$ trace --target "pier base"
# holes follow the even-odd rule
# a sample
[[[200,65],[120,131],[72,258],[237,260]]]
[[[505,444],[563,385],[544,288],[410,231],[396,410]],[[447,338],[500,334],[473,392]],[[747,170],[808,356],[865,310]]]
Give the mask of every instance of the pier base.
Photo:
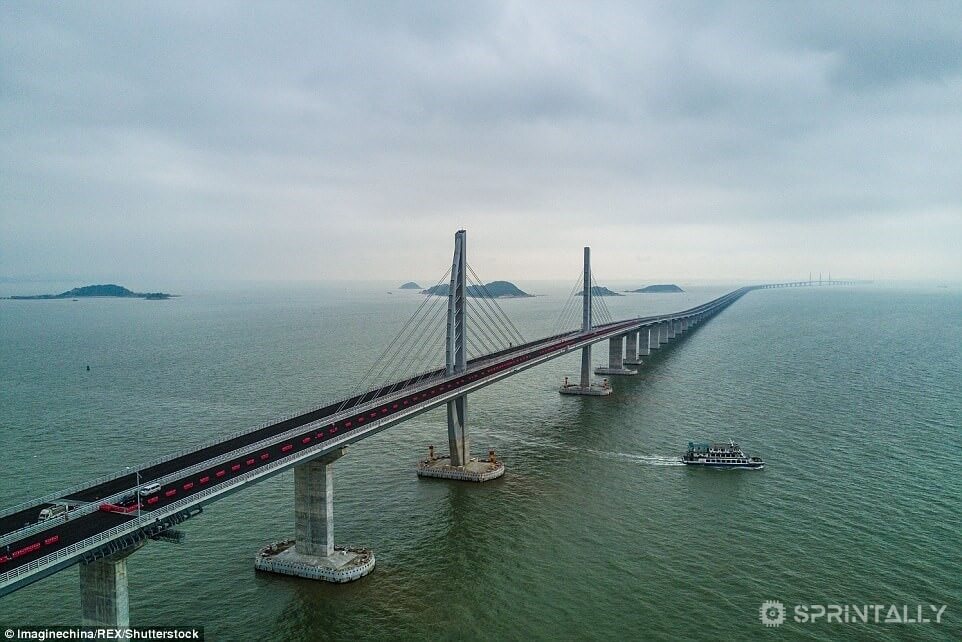
[[[606,378],[601,384],[589,383],[587,386],[569,382],[566,376],[564,383],[559,389],[559,393],[567,395],[602,396],[611,395],[612,389]]]
[[[504,475],[505,469],[503,462],[497,460],[493,450],[489,451],[489,456],[487,460],[469,459],[464,466],[458,466],[452,465],[450,456],[446,455],[435,456],[434,447],[430,446],[428,458],[418,461],[416,468],[416,472],[419,477],[428,477],[476,482],[480,483],[498,478]]]
[[[626,376],[638,374],[637,370],[626,368],[622,366],[617,368],[607,367],[599,367],[595,368],[594,373],[598,375],[607,375]]]
[[[287,540],[267,545],[259,551],[255,558],[255,569],[262,571],[336,583],[344,583],[356,580],[370,573],[375,567],[375,557],[371,549],[335,546],[331,555],[320,556],[300,554],[295,548],[295,540]]]

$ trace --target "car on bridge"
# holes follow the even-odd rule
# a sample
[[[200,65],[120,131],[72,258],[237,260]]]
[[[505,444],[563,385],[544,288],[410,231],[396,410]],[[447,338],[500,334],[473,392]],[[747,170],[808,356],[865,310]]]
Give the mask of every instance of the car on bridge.
[[[142,487],[139,491],[140,497],[148,497],[157,494],[161,489],[161,485],[158,483],[151,483]]]
[[[41,510],[38,517],[38,521],[42,522],[62,516],[66,520],[67,518],[68,506],[64,505],[55,505]]]

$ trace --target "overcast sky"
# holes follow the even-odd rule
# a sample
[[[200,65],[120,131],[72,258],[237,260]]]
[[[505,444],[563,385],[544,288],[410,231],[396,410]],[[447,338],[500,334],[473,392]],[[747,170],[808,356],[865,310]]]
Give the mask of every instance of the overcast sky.
[[[44,277],[103,280],[162,289],[165,279],[424,279],[440,276],[449,262],[455,229],[467,228],[469,260],[485,279],[574,279],[585,243],[592,246],[596,272],[602,280],[772,279],[807,276],[810,271],[880,279],[962,280],[962,2],[849,2],[502,3],[473,1],[436,3],[0,2],[0,278]]]

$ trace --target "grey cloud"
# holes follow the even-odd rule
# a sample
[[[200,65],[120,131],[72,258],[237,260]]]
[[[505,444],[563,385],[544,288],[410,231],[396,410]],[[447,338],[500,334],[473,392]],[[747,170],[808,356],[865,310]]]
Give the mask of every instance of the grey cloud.
[[[872,226],[873,250],[883,262],[885,229],[902,228],[921,217],[958,241],[962,174],[957,141],[962,131],[962,8],[950,3],[846,5],[835,3],[478,3],[133,3],[115,4],[3,3],[0,12],[0,275],[120,270],[139,247],[144,274],[238,275],[248,278],[375,276],[416,269],[417,255],[400,244],[448,243],[449,232],[461,225],[543,244],[531,256],[557,257],[531,269],[552,277],[570,232],[603,238],[605,229],[632,230],[641,244],[658,235],[684,244],[683,226],[735,226],[751,232],[729,250],[742,257],[738,273],[770,273],[783,267],[751,246],[778,225],[847,223],[845,235]],[[388,234],[398,247],[378,239],[361,246],[350,240]],[[301,262],[288,258],[294,250],[325,257]],[[814,261],[840,260],[835,246]],[[685,247],[650,248],[656,257]],[[942,260],[962,276],[960,261]]]

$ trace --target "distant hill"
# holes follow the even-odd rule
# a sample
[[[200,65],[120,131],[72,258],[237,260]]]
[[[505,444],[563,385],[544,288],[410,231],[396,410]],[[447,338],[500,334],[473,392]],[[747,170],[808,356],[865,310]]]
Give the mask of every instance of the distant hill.
[[[403,290],[415,289],[419,290],[422,289],[421,286],[414,282],[408,282],[401,285],[398,289],[405,289]]]
[[[612,290],[611,290],[606,287],[602,286],[591,286],[591,297],[600,296],[625,296]],[[584,290],[582,290],[575,296],[584,296]]]
[[[525,293],[512,283],[505,281],[494,281],[484,285],[484,290],[479,286],[468,286],[466,289],[467,296],[476,298],[487,295],[496,298],[520,298],[531,297],[532,295]],[[423,290],[422,294],[442,296],[448,296],[449,284],[442,284],[437,286]]]
[[[685,291],[678,286],[673,284],[660,284],[658,285],[653,285],[630,291],[636,293],[680,293]]]
[[[111,284],[78,287],[59,294],[51,294],[24,296],[11,296],[10,299],[23,300],[52,299],[60,299],[90,297],[140,298],[148,300],[161,300],[170,298],[175,295],[160,292],[144,293],[134,292],[122,286]]]

